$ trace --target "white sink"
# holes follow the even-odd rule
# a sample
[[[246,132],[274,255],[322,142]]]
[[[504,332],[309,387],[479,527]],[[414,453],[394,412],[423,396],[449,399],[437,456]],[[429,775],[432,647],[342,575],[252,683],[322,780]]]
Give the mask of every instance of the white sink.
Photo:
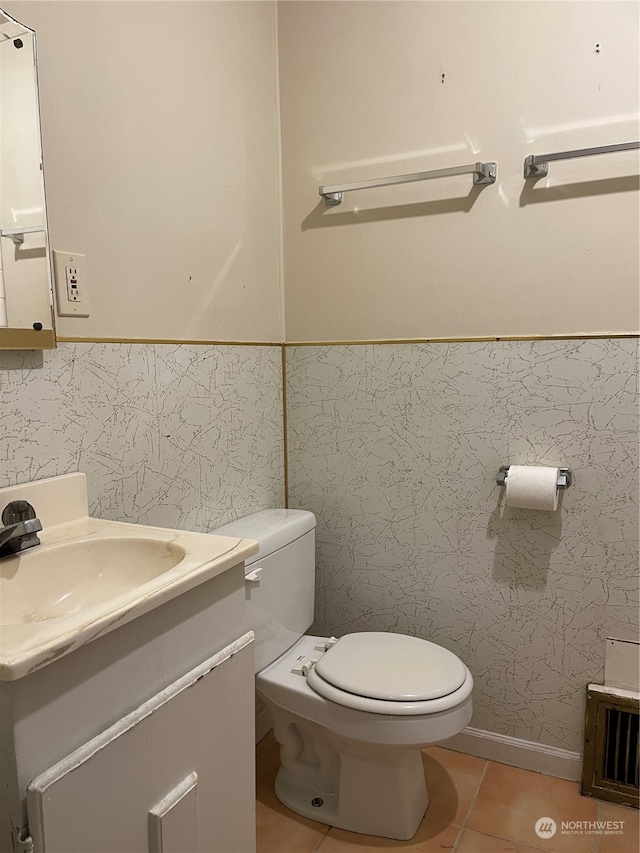
[[[159,538],[123,536],[81,539],[27,550],[22,555],[3,559],[0,565],[0,624],[9,625],[36,622],[73,615],[140,587],[164,574],[183,560],[187,554],[185,548]]]
[[[0,511],[12,500],[29,500],[44,528],[39,534],[41,544],[0,560],[0,680],[13,680],[25,675],[153,609],[238,564],[257,551],[257,543],[248,540],[109,521],[88,517],[85,475],[73,474],[0,490]]]

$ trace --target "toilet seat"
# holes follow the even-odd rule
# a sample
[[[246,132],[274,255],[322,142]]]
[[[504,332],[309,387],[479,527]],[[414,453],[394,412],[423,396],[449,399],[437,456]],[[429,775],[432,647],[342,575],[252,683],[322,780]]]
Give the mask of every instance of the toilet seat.
[[[359,710],[392,715],[416,715],[431,714],[446,710],[464,701],[471,692],[473,680],[466,666],[451,652],[431,642],[402,634],[367,632],[346,635],[329,648],[307,673],[307,683],[316,693],[337,704]]]

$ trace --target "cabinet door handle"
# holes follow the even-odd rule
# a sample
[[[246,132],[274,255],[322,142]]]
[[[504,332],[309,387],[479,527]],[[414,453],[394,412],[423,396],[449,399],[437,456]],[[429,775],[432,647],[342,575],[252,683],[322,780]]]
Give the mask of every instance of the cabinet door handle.
[[[197,791],[198,777],[196,772],[192,772],[149,811],[148,818],[149,853],[195,853],[198,849],[197,826]]]

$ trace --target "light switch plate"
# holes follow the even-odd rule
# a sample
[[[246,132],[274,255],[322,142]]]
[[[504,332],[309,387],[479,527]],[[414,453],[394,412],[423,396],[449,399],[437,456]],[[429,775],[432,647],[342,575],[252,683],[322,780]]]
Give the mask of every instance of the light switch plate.
[[[59,250],[53,250],[54,272],[56,291],[56,307],[58,316],[79,317],[90,317],[89,297],[85,255],[74,253],[63,252]]]

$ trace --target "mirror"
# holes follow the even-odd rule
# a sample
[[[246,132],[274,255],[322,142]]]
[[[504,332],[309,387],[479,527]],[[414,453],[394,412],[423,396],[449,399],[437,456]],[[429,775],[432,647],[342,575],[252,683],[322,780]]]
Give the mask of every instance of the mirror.
[[[43,349],[55,347],[51,270],[48,245],[37,83],[35,33],[0,9],[0,349]]]

